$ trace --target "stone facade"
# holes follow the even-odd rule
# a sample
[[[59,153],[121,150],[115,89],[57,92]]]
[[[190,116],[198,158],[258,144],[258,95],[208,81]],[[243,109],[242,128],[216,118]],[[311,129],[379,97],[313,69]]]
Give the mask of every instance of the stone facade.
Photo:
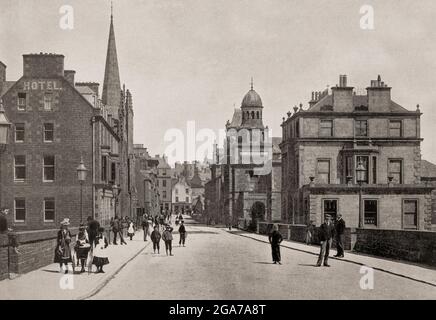
[[[282,183],[282,217],[286,222],[306,224],[312,220],[318,224],[322,222],[324,214],[336,215],[341,212],[349,227],[359,227],[359,208],[362,208],[362,223],[365,227],[374,228],[396,229],[411,228],[425,230],[431,229],[431,187],[421,183],[421,153],[420,118],[422,114],[418,108],[411,112],[391,100],[391,89],[379,78],[371,81],[371,85],[367,89],[367,95],[357,95],[351,87],[347,86],[346,76],[341,76],[339,85],[328,91],[312,93],[312,98],[306,111],[302,104],[294,109],[294,113],[288,111],[288,118],[283,118],[282,169],[283,176]],[[359,206],[359,190],[356,169],[361,163],[365,172],[362,190],[362,202]]]

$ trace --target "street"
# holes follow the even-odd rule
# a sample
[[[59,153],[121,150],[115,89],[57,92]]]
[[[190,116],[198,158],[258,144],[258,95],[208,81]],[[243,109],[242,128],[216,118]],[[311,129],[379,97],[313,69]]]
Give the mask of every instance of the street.
[[[331,268],[315,268],[316,256],[282,247],[282,265],[272,264],[269,244],[237,235],[239,231],[230,232],[226,230],[187,223],[188,234],[186,247],[178,247],[179,235],[174,231],[173,257],[166,256],[163,241],[160,255],[153,254],[152,246],[148,246],[145,250],[129,263],[105,286],[90,298],[95,299],[166,299],[170,300],[181,299],[247,299],[251,300],[288,299],[434,299],[436,295],[436,287],[380,271],[374,270],[374,286],[372,290],[362,290],[359,284],[361,277],[360,266],[349,262],[330,259]],[[335,254],[334,249],[331,255]]]

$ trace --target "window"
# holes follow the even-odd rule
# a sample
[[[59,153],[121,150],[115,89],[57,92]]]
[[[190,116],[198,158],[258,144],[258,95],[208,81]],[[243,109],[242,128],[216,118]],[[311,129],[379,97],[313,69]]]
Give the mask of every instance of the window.
[[[354,177],[353,162],[353,157],[351,156],[347,156],[345,160],[345,170],[346,178],[349,177]]]
[[[372,159],[372,182],[373,184],[377,184],[377,157],[373,156]]]
[[[27,97],[26,93],[18,93],[18,110],[22,111],[25,110],[26,110],[27,102]]]
[[[44,110],[47,111],[52,111],[53,94],[51,93],[45,93],[44,98]]]
[[[189,194],[189,189],[187,189],[185,190],[186,194]]]
[[[401,137],[402,133],[402,122],[399,120],[394,120],[396,121],[391,120],[389,124],[389,133],[390,137]]]
[[[162,175],[165,176],[166,174],[166,170],[164,170],[166,169],[162,170]]]
[[[22,181],[26,179],[26,157],[23,155],[16,155],[14,158],[14,177],[15,181]]]
[[[176,202],[179,202],[179,197],[176,197]]]
[[[107,158],[106,156],[102,156],[101,171],[101,179],[103,182],[107,182],[107,177],[108,163]]]
[[[316,182],[322,184],[329,184],[330,182],[330,160],[318,160],[317,165],[317,173]]]
[[[366,171],[365,174],[365,181],[362,181],[367,184],[369,183],[369,160],[368,156],[357,156],[356,159],[356,170],[359,163],[362,163]],[[356,182],[358,182],[357,180]]]
[[[44,222],[54,222],[55,218],[55,200],[52,198],[47,198],[45,199],[44,200]]]
[[[25,138],[25,124],[23,123],[18,123],[16,124],[15,125],[15,142],[24,142]]]
[[[189,203],[189,197],[186,197],[186,202]]]
[[[391,182],[398,184],[402,184],[402,160],[395,159],[391,159],[389,160],[388,169],[388,177],[392,177],[393,179],[393,181]]]
[[[418,225],[417,226],[418,210],[418,201],[416,200],[404,200],[403,207],[403,228],[406,229],[417,229]]]
[[[324,200],[323,203],[323,208],[324,218],[326,215],[330,215],[333,219],[336,219],[337,211],[338,213],[338,200]]]
[[[368,136],[367,124],[367,120],[355,120],[355,135],[357,136],[364,137]]]
[[[25,199],[21,198],[16,198],[14,202],[14,206],[15,222],[25,222],[26,216],[26,212]]]
[[[258,120],[260,118],[260,116],[259,118],[260,114],[258,110],[256,115]]]
[[[333,120],[321,120],[320,123],[320,136],[325,137],[332,137],[333,135]]]
[[[163,199],[166,199],[167,197],[167,193],[164,189],[163,194]]]
[[[364,221],[365,225],[372,225],[377,226],[378,203],[377,200],[364,200]]]
[[[111,164],[111,180],[114,184],[116,180],[116,164],[117,163],[113,162]]]
[[[43,173],[44,181],[49,182],[50,182],[54,181],[55,177],[55,157],[53,156],[44,156],[43,163]]]
[[[167,186],[167,182],[168,181],[164,180],[162,182],[163,187],[166,187]]]
[[[45,123],[44,126],[44,142],[53,142],[54,140],[54,124],[52,123]]]
[[[178,194],[178,189],[176,187],[175,192],[175,194]]]

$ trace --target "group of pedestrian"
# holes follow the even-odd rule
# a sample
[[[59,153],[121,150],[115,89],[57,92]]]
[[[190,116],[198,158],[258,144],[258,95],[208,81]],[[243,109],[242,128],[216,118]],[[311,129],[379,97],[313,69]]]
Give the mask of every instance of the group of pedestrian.
[[[345,222],[342,218],[342,214],[338,214],[335,223],[330,215],[325,215],[325,222],[320,226],[318,236],[320,243],[320,251],[316,266],[319,267],[322,265],[326,267],[331,267],[328,263],[329,255],[333,240],[334,237],[336,241],[337,253],[334,257],[340,258],[344,258],[344,252]],[[280,243],[284,240],[278,229],[278,225],[274,225],[272,231],[269,235],[269,241],[271,246],[273,264],[281,264]],[[312,244],[314,235],[316,228],[312,220],[307,226],[306,235],[306,244]]]
[[[117,216],[113,217],[115,218],[111,218],[110,224],[112,233],[113,233],[114,238],[113,239],[113,244],[117,246],[117,237],[119,237],[121,245],[127,245],[125,238],[128,237],[130,238],[130,241],[132,241],[135,234],[135,226],[132,220],[128,217],[120,218]]]
[[[153,244],[153,250],[156,255],[156,252],[160,255],[160,241],[163,240],[165,244],[166,255],[173,256],[172,250],[173,234],[174,229],[171,225],[171,219],[167,220],[168,217],[161,215],[155,216],[154,218],[144,213],[142,221],[142,225],[144,233],[144,241],[147,241],[147,236],[151,227],[154,228],[150,235],[150,238]],[[186,237],[187,233],[184,223],[183,217],[181,214],[178,216],[176,216],[176,225],[180,224],[178,231],[180,236],[179,242],[179,246],[185,246]]]
[[[88,259],[88,266],[96,265],[97,269],[97,273],[104,273],[103,266],[109,263],[108,254],[107,256],[106,249],[108,246],[108,242],[104,234],[105,229],[100,226],[99,222],[88,216],[86,227],[82,222],[79,227],[79,231],[76,237],[74,245],[74,252],[70,249],[73,242],[73,238],[69,228],[70,222],[68,218],[63,219],[57,237],[57,243],[55,253],[54,262],[60,264],[60,272],[68,273],[68,263],[77,263],[77,266],[81,266],[80,274],[81,273],[85,272],[85,266]],[[77,261],[73,261],[74,254]]]

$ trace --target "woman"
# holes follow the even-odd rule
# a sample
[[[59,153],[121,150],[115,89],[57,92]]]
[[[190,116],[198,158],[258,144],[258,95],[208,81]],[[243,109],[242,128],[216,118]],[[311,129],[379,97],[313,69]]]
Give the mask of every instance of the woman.
[[[93,264],[96,265],[97,269],[97,273],[104,273],[103,268],[104,265],[109,264],[109,261],[106,249],[108,246],[108,242],[105,236],[104,235],[104,228],[100,226],[99,230],[99,234],[96,240],[97,242],[94,252]]]
[[[88,257],[88,253],[89,253],[91,247],[89,237],[88,239],[88,234],[85,228],[84,224],[81,224],[79,228],[79,232],[77,236],[76,244],[75,249],[78,262],[80,261],[81,265],[81,269],[80,273],[86,272],[85,271],[85,263]]]
[[[270,233],[269,237],[269,241],[271,245],[273,263],[276,264],[281,264],[280,245],[283,239],[281,234],[278,231],[278,225],[274,225],[272,233]]]
[[[169,251],[171,257],[172,255],[173,257],[172,250],[172,242],[173,238],[172,234],[173,228],[169,226],[167,226],[165,231],[163,232],[162,237],[165,243],[166,252],[167,256]]]
[[[63,270],[63,266],[65,263],[65,274],[69,273],[68,272],[68,263],[72,262],[72,258],[70,245],[72,237],[70,231],[67,229],[70,224],[69,219],[65,218],[61,223],[61,227],[59,231],[57,237],[57,245],[55,251],[55,255],[54,262],[60,264],[60,272],[64,271]]]

